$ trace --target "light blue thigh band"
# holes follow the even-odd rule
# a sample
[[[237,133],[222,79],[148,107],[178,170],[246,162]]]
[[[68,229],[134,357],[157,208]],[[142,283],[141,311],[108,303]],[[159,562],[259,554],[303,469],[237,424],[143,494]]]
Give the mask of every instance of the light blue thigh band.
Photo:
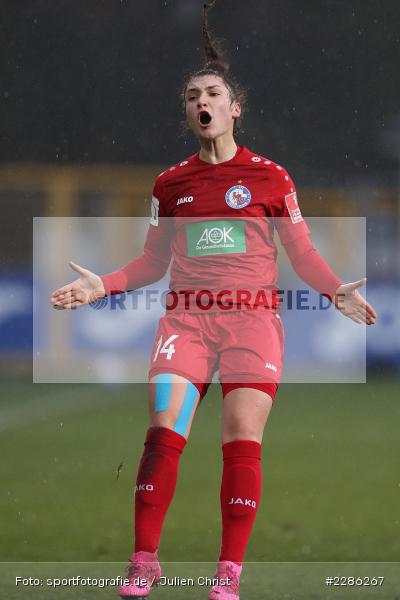
[[[173,430],[183,436],[186,434],[186,433],[196,400],[199,395],[199,392],[196,386],[190,382],[188,382],[183,403],[175,425]]]
[[[185,435],[187,430],[194,406],[199,395],[199,392],[196,386],[190,382],[187,382],[185,394],[182,406],[173,430],[181,435]],[[157,375],[155,379],[156,386],[155,405],[155,413],[159,413],[167,410],[169,406],[170,402],[173,380],[173,374],[167,374],[163,373]]]
[[[172,387],[173,379],[173,374],[163,374],[165,373],[156,375],[156,387],[155,408],[155,412],[158,413],[167,410],[169,405]]]

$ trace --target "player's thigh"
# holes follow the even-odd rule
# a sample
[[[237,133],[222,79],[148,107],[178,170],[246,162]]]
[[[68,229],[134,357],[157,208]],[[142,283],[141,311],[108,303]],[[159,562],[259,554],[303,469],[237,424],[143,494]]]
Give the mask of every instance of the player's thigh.
[[[168,428],[187,438],[188,438],[195,413],[199,403],[200,397],[200,393],[197,387],[187,379],[179,375],[172,373],[161,373],[150,378],[149,387],[150,423],[151,427],[163,427]]]
[[[149,375],[150,407],[151,425],[170,428],[187,437],[189,433],[194,414],[199,402],[200,390],[204,396],[207,387],[203,382],[209,382],[215,361],[215,351],[208,343],[201,326],[201,320],[189,314],[165,315],[160,320],[151,356],[151,363]]]
[[[221,427],[222,431],[222,443],[227,443],[236,440],[249,440],[261,443],[265,426],[272,407],[273,401],[272,397],[264,391],[253,388],[239,387],[228,392],[224,397]]]
[[[224,393],[222,428],[223,443],[237,439],[247,439],[261,442],[265,425],[279,384],[281,374],[284,343],[284,333],[280,319],[271,311],[243,311],[219,319],[219,324],[223,337],[223,346],[220,362],[220,379]]]

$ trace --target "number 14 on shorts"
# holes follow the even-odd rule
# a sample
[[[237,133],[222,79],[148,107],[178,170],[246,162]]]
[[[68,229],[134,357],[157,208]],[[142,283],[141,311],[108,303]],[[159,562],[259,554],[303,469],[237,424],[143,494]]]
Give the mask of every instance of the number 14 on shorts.
[[[163,344],[163,337],[161,336],[158,341],[154,357],[152,362],[155,362],[160,354],[167,354],[166,359],[171,360],[173,355],[175,352],[175,347],[172,342],[179,336],[175,334],[176,335],[171,335]]]

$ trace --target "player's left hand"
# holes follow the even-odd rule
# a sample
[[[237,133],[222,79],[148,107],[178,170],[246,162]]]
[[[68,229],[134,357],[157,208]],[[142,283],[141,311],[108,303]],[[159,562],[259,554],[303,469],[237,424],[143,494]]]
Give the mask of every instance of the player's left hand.
[[[340,285],[337,289],[333,300],[336,306],[341,313],[359,324],[365,323],[370,326],[376,322],[377,314],[373,308],[362,296],[358,291],[358,288],[364,286],[367,280],[368,279],[364,278],[355,282]]]

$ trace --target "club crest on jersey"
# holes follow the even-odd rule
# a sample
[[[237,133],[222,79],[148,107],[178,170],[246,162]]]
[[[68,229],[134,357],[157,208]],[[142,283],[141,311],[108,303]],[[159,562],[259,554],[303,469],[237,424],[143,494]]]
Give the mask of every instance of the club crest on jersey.
[[[225,197],[226,203],[232,208],[236,209],[240,209],[246,206],[250,203],[251,199],[251,193],[249,189],[241,185],[235,185],[227,190]]]

